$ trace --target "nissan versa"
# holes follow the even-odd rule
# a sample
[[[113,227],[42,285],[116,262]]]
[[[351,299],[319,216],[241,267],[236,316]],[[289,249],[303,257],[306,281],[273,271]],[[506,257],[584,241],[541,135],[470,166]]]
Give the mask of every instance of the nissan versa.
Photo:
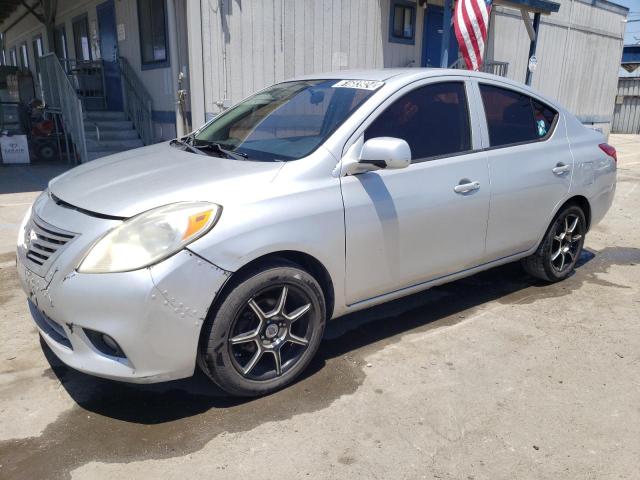
[[[590,227],[601,220],[613,201],[616,178],[616,152],[597,131],[586,128],[567,110],[524,86],[499,77],[459,70],[389,69],[308,76],[276,84],[244,100],[184,138],[118,154],[84,164],[52,180],[27,213],[20,228],[17,250],[19,276],[33,317],[44,340],[65,364],[92,375],[130,382],[157,382],[191,376],[197,363],[216,384],[233,395],[253,396],[268,393],[289,384],[303,371],[319,347],[327,320],[518,259],[530,275],[551,283],[571,275]]]

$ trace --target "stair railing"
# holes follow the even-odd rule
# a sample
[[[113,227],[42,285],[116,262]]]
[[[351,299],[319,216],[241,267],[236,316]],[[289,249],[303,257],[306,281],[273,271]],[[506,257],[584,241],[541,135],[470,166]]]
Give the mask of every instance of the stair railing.
[[[131,120],[141,139],[144,144],[148,145],[155,142],[154,127],[152,117],[152,100],[150,95],[125,57],[119,57],[119,63],[124,90],[125,98],[125,110]]]
[[[81,163],[88,161],[85,136],[82,102],[58,59],[54,53],[48,53],[38,59],[42,81],[42,87],[45,104],[48,110],[61,113],[64,125],[65,141],[69,136],[76,155],[71,157],[73,164],[77,160]],[[67,145],[67,156],[72,155],[71,149]]]
[[[500,61],[484,61],[480,68],[481,72],[489,73],[500,76],[506,77],[508,72],[509,63]],[[466,69],[466,65],[463,58],[459,58],[453,63],[448,67],[454,69]]]

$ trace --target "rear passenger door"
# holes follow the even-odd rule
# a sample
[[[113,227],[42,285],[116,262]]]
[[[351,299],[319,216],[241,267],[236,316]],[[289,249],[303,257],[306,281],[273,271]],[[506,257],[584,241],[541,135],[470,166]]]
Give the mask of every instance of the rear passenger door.
[[[548,226],[551,214],[566,197],[569,190],[573,166],[573,160],[567,138],[564,122],[557,111],[540,100],[532,97],[521,91],[501,85],[480,82],[478,85],[486,118],[489,164],[491,183],[491,196],[486,248],[487,252],[486,260],[490,261],[523,252],[535,246]]]
[[[394,137],[406,140],[411,149],[412,161],[409,167],[396,170],[380,170],[341,178],[341,184],[345,209],[346,243],[346,294],[348,303],[352,304],[466,269],[481,263],[484,256],[484,246],[489,203],[489,182],[486,152],[481,151],[480,139],[472,136],[472,125],[478,125],[477,116],[470,115],[465,84],[459,77],[452,81],[423,82],[405,87],[383,103],[367,122],[358,128],[352,137],[360,141],[378,137]]]

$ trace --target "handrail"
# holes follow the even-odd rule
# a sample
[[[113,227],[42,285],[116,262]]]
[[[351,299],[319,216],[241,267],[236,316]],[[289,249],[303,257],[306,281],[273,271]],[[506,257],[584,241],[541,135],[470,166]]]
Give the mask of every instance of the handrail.
[[[104,63],[102,59],[94,60],[81,60],[65,58],[60,61],[71,82],[82,101],[86,110],[95,109],[97,104],[98,109],[106,109],[106,88],[104,74]]]
[[[63,119],[65,135],[69,135],[80,162],[84,164],[88,159],[85,137],[82,102],[58,59],[54,53],[48,53],[38,59],[42,81],[42,85],[44,100],[48,109],[60,111]],[[67,156],[71,152],[67,148]],[[76,159],[73,159],[74,164]]]
[[[125,57],[119,57],[119,64],[123,81],[125,97],[125,110],[133,123],[144,144],[147,145],[154,143],[155,139],[152,115],[152,101],[151,96],[146,89]]]
[[[507,76],[509,64],[508,62],[496,61],[484,61],[479,70],[479,71],[493,74],[505,77]],[[463,58],[460,58],[451,64],[449,68],[456,69],[466,69],[466,64]]]

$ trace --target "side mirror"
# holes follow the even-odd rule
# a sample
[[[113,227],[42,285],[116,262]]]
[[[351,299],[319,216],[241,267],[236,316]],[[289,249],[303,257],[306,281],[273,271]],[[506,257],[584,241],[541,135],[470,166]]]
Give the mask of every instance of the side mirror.
[[[408,167],[411,162],[411,151],[407,142],[402,139],[391,137],[378,137],[367,140],[363,145],[358,161],[360,165],[372,166],[378,168],[398,169]]]

